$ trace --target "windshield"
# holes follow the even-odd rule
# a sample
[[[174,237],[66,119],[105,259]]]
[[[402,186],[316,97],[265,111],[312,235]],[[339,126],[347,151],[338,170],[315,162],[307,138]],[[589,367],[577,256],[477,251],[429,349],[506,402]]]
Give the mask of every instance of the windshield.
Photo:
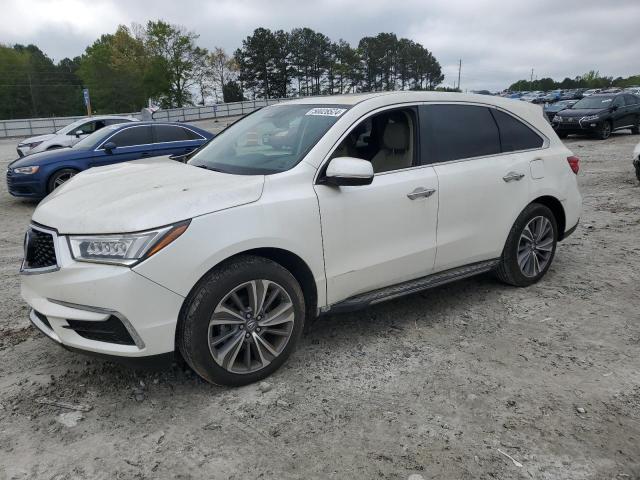
[[[77,143],[72,147],[73,149],[84,150],[88,150],[92,149],[109,136],[114,133],[114,130],[116,130],[123,125],[117,123],[116,125],[108,126],[101,129],[85,137]]]
[[[609,107],[614,98],[613,96],[591,96],[582,99],[575,103],[573,107],[575,110],[582,109],[601,109]]]
[[[192,165],[222,172],[243,175],[273,174],[288,170],[295,166],[349,107],[344,105],[278,104],[260,110],[242,119],[225,130],[191,158],[188,163]]]

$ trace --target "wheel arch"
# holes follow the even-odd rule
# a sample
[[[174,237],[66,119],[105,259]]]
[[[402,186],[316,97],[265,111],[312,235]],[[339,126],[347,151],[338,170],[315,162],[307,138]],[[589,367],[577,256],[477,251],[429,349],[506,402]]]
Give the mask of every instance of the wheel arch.
[[[544,195],[535,199],[530,203],[536,203],[541,204],[545,206],[550,209],[554,216],[556,220],[559,232],[558,237],[558,241],[563,240],[565,234],[566,228],[566,214],[563,206],[561,202],[555,197],[548,195]]]
[[[177,326],[183,321],[185,314],[185,309],[193,293],[202,283],[210,272],[224,264],[231,262],[236,258],[249,255],[268,259],[278,264],[289,271],[299,283],[304,296],[307,316],[306,328],[308,329],[314,318],[317,318],[318,306],[318,293],[315,280],[311,269],[305,261],[298,255],[288,250],[275,247],[260,247],[245,250],[233,254],[220,261],[205,272],[192,287],[183,302],[178,318],[176,332],[176,341],[177,339],[177,333],[181,329]]]
[[[57,166],[48,173],[46,179],[46,181],[45,186],[48,192],[50,184],[50,183],[53,176],[62,170],[72,170],[76,171],[76,174],[81,172],[84,171],[76,166],[58,165],[60,166]]]

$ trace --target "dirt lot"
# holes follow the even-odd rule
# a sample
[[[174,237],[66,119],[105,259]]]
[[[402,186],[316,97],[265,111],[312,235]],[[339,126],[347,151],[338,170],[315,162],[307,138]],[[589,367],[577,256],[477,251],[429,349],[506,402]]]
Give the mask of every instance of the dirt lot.
[[[262,393],[257,384],[234,390],[207,385],[176,366],[157,372],[141,372],[64,351],[28,325],[26,307],[20,299],[18,269],[22,253],[22,236],[35,205],[11,198],[0,181],[1,250],[0,255],[0,478],[82,479],[87,478],[241,478],[546,479],[640,479],[640,189],[632,173],[630,154],[639,137],[624,132],[604,142],[584,139],[566,141],[582,161],[580,180],[585,206],[582,222],[576,233],[560,245],[550,272],[541,283],[526,289],[507,288],[488,275],[463,281],[352,314],[331,316],[316,324],[286,366],[269,379],[271,390]],[[77,412],[35,402],[42,397],[89,405],[91,411]],[[0,142],[0,164],[13,160],[15,141]]]

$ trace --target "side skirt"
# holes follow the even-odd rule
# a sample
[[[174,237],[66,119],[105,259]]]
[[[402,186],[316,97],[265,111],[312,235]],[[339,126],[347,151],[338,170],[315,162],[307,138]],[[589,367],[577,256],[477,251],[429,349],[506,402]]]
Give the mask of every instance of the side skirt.
[[[348,312],[365,308],[369,306],[421,291],[429,289],[455,281],[490,271],[499,263],[499,259],[492,259],[494,260],[483,261],[447,270],[416,279],[354,296],[342,301],[322,309],[321,314],[338,313]]]

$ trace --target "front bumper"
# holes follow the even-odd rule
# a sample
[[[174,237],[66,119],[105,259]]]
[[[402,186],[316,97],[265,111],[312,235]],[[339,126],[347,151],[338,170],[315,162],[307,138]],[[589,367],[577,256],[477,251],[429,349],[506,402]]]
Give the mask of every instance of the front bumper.
[[[597,120],[593,121],[582,121],[578,118],[569,121],[557,122],[552,122],[553,128],[557,131],[563,131],[569,133],[587,133],[591,132],[596,131],[600,128],[601,122]]]
[[[174,351],[176,323],[184,298],[126,267],[78,262],[71,259],[65,235],[56,238],[59,269],[53,272],[37,274],[22,274],[21,279],[21,294],[32,309],[30,319],[35,326],[51,339],[69,348],[111,356],[142,357],[163,354]]]
[[[46,180],[40,178],[40,172],[32,175],[18,174],[13,173],[11,168],[8,168],[6,174],[7,191],[13,196],[20,197],[38,199],[44,198],[46,195]]]

